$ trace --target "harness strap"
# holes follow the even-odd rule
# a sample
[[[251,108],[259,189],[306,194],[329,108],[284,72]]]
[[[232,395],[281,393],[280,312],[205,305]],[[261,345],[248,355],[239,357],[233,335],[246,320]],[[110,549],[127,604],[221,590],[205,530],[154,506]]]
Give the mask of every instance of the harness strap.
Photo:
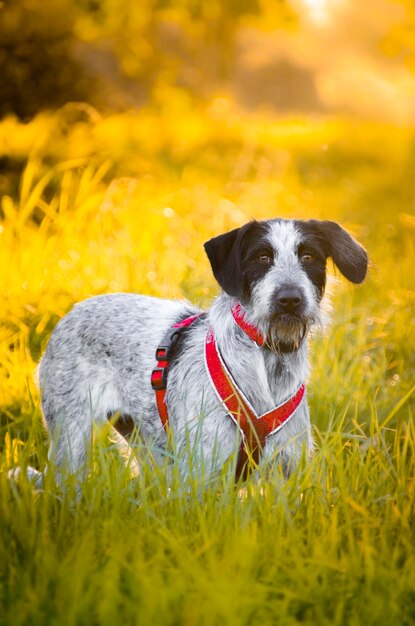
[[[302,384],[293,396],[284,402],[262,415],[258,416],[234,380],[217,346],[213,332],[210,328],[207,335],[205,345],[205,360],[210,379],[217,395],[225,407],[229,415],[241,432],[243,440],[239,452],[236,471],[237,478],[241,477],[246,478],[249,471],[249,457],[258,465],[261,452],[266,442],[266,438],[280,430],[292,417],[303,399],[306,385]]]
[[[233,378],[217,346],[213,331],[209,329],[206,336],[205,345],[205,359],[207,371],[214,389],[221,403],[242,434],[242,441],[238,455],[236,471],[236,478],[246,479],[249,473],[250,465],[250,460],[258,465],[261,452],[265,445],[267,437],[281,429],[294,414],[301,403],[305,393],[305,384],[301,385],[294,395],[283,403],[262,415],[258,416],[253,408]],[[167,376],[169,364],[172,356],[172,349],[183,330],[202,317],[206,316],[206,312],[191,316],[173,325],[166,333],[156,351],[157,366],[153,371],[151,377],[151,383],[156,395],[156,401],[163,428],[167,430],[169,419],[165,400],[166,396]],[[263,344],[263,338],[260,332],[253,326],[244,321],[241,307],[237,305],[231,310],[236,322],[259,346]]]
[[[167,408],[165,400],[166,394],[168,368],[172,352],[172,348],[178,339],[182,331],[198,319],[206,314],[204,313],[199,313],[186,318],[170,327],[164,336],[161,343],[156,350],[157,367],[152,371],[151,378],[151,384],[156,396],[157,407],[164,430],[166,430],[169,421]]]

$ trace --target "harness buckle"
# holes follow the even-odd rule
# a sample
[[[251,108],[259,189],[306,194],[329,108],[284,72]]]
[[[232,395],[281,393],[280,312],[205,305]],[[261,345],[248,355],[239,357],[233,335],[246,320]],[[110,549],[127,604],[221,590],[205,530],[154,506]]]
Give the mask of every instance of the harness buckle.
[[[195,321],[206,316],[206,313],[199,313],[178,322],[168,329],[157,348],[156,353],[157,367],[152,370],[151,377],[151,384],[152,388],[156,393],[156,400],[161,420],[164,428],[168,422],[167,408],[164,399],[165,393],[157,393],[158,392],[165,392],[167,385],[169,362],[174,354],[174,345],[183,331]]]
[[[161,345],[157,347],[156,352],[156,360],[159,361],[167,361],[168,359],[168,351],[170,346],[166,345]]]
[[[166,389],[167,381],[167,372],[165,367],[158,367],[153,370],[151,376],[151,386],[154,391],[160,391]]]
[[[177,340],[181,331],[176,328],[174,328],[167,333],[164,337],[161,344],[157,347],[156,352],[156,357],[157,361],[169,361],[169,354],[173,346]]]

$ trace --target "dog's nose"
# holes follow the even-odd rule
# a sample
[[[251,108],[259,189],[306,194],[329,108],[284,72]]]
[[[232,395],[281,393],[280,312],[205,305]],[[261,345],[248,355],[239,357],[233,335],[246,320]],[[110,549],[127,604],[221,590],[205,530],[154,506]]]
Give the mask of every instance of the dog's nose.
[[[293,287],[287,287],[280,290],[277,295],[277,299],[278,303],[283,310],[288,312],[292,312],[296,310],[301,305],[302,301],[302,294],[299,288]]]

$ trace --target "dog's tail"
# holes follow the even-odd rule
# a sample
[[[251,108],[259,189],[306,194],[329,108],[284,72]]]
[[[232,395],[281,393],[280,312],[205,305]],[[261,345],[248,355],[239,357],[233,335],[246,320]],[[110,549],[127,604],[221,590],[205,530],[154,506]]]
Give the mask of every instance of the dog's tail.
[[[42,489],[44,486],[44,473],[37,470],[29,466],[26,469],[26,475],[28,479],[32,484],[35,489]],[[18,482],[20,478],[24,471],[21,467],[17,467],[10,470],[7,475],[9,480],[14,480],[12,481]]]

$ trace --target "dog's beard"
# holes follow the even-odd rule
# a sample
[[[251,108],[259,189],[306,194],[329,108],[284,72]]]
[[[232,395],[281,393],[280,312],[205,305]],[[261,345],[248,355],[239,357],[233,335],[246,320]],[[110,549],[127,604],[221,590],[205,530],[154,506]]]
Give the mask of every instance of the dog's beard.
[[[268,331],[265,336],[264,344],[272,351],[276,353],[285,353],[297,351],[299,349],[307,335],[310,328],[315,322],[314,317],[307,317],[300,314],[285,314],[277,314],[271,321]]]

